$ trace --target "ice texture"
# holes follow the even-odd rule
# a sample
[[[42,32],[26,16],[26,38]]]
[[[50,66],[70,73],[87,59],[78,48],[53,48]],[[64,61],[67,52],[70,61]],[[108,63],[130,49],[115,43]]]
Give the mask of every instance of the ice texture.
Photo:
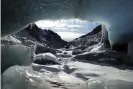
[[[14,66],[12,67],[11,67],[5,71],[2,75],[2,89],[51,89],[50,86],[51,88],[50,84],[45,81],[43,75],[38,72],[33,71],[30,67],[22,66]]]
[[[20,40],[17,39],[12,36],[5,36],[7,37],[3,37],[1,40],[2,44],[1,45],[1,54],[2,68],[2,72],[3,72],[8,68],[11,66],[16,65],[27,65],[31,64],[34,59],[34,46],[26,46],[22,44]]]

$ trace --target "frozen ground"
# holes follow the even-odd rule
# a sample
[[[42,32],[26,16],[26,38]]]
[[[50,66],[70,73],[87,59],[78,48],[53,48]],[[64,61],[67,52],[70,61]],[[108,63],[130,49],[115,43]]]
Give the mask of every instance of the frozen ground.
[[[62,52],[58,53],[57,57],[61,59],[59,60],[62,60],[61,65],[41,65],[33,63],[29,66],[15,66],[11,67],[2,74],[2,89],[133,89],[133,70],[129,70],[127,67],[127,70],[124,66],[125,69],[122,68],[123,66],[116,68],[112,66],[106,66],[95,64],[81,62],[68,60],[68,61],[63,63],[63,60],[67,59],[71,59],[73,57],[71,54],[72,52],[61,49],[59,50]],[[72,56],[63,56],[61,55],[70,55]]]

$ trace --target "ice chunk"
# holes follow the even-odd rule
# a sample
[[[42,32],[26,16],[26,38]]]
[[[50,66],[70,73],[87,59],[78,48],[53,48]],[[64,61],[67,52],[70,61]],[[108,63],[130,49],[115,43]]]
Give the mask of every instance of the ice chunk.
[[[11,67],[5,71],[2,75],[2,89],[51,89],[50,86],[51,88],[50,84],[45,81],[43,75],[38,72],[34,71],[29,67],[19,66],[14,66],[12,67]]]
[[[2,72],[3,72],[8,68],[11,66],[16,65],[29,65],[32,61],[31,56],[33,56],[31,53],[31,48],[29,47],[27,47],[21,44],[16,44],[18,45],[2,45],[1,48],[1,52],[2,50],[1,54],[2,58],[1,57],[2,61]]]
[[[57,59],[56,56],[51,53],[41,53],[43,54],[39,54],[35,56],[35,59],[43,59],[56,60]]]
[[[47,64],[52,64],[50,63],[55,64],[59,64],[57,61],[57,60],[56,56],[51,53],[41,53],[43,54],[39,54],[35,56],[35,60],[34,63],[40,64],[44,64],[42,65]]]

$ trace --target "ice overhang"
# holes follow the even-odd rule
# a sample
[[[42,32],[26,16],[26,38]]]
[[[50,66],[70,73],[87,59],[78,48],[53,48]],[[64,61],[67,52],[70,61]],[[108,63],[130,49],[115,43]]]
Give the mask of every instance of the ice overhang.
[[[2,25],[2,36],[19,30],[24,27],[28,24],[35,21],[43,19],[53,19],[51,20],[65,19],[78,18],[84,20],[91,21],[95,21],[101,23],[105,25],[108,31],[109,35],[110,42],[111,44],[120,43],[125,43],[131,41],[133,41],[133,10],[132,12],[133,5],[133,1],[131,0],[14,0],[2,0]]]

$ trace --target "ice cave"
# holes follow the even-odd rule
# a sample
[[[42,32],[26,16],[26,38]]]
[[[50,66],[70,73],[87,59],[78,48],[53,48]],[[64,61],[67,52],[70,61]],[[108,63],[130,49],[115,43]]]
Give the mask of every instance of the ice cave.
[[[133,0],[2,0],[1,3],[1,56],[1,71],[2,69],[1,77],[2,89],[133,89],[133,26],[133,9]],[[97,26],[92,32],[77,39],[68,44],[64,41],[55,33],[49,30],[45,31],[45,34],[34,22],[41,20],[55,20],[78,19],[88,21],[94,21],[99,23],[102,25]],[[21,38],[18,36],[28,36],[30,40],[25,40],[25,37]],[[18,33],[14,37],[10,35]],[[47,39],[40,39],[45,36]],[[33,35],[35,38],[33,39]]]

